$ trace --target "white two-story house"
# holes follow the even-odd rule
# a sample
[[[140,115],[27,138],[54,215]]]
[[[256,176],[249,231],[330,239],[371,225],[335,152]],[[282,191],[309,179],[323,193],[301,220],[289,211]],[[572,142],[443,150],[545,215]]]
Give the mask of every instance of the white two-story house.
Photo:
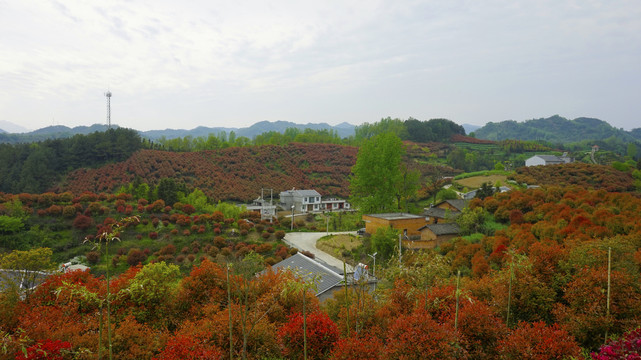
[[[315,190],[299,190],[294,189],[281,192],[279,196],[281,205],[284,209],[289,210],[294,205],[294,211],[298,213],[321,211],[321,195]]]

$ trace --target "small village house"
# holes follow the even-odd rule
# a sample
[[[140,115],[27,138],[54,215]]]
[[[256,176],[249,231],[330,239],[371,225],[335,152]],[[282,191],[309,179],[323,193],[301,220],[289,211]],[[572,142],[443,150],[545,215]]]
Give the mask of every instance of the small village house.
[[[301,277],[306,281],[314,280],[315,284],[315,294],[321,302],[333,297],[335,292],[342,290],[345,286],[345,280],[347,280],[347,287],[352,288],[356,286],[366,285],[369,292],[374,291],[377,279],[368,273],[367,268],[361,264],[355,268],[354,272],[344,275],[341,270],[335,269],[300,253],[296,253],[290,257],[272,266],[271,269],[276,272],[290,270]]]
[[[321,195],[315,190],[302,190],[292,189],[281,192],[279,195],[280,202],[283,209],[288,210],[294,205],[294,212],[301,213],[320,211],[321,205]]]
[[[420,228],[427,224],[424,216],[415,215],[406,213],[382,213],[380,214],[373,214],[363,215],[362,218],[365,223],[365,231],[369,234],[374,234],[380,228],[388,228],[390,227],[398,230],[409,237],[420,237]]]
[[[320,193],[315,190],[300,190],[293,189],[281,192],[279,196],[280,200],[280,205],[283,209],[289,211],[293,205],[294,207],[294,212],[299,213],[321,212],[328,211],[341,211],[350,210],[351,208],[350,204],[345,199],[331,198],[323,199]]]
[[[435,205],[429,208],[425,208],[423,214],[428,224],[434,224],[452,221],[454,219],[461,214],[463,210],[467,205],[468,201],[459,199],[451,199],[442,201]]]
[[[567,163],[571,163],[575,160],[572,158],[567,156],[567,153],[565,153],[561,156],[551,155],[535,155],[525,160],[525,165],[528,167],[532,166],[547,165],[563,164]]]

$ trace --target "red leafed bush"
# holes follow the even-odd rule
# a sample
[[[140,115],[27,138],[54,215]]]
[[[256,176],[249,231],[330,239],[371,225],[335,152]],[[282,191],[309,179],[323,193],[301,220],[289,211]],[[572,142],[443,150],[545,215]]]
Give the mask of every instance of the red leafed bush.
[[[604,360],[627,359],[641,359],[641,328],[636,328],[638,329],[629,332],[617,340],[609,342],[608,344],[601,347],[598,353],[592,353],[590,357],[594,360]]]
[[[144,253],[144,252],[138,249],[133,248],[129,250],[126,261],[130,266],[134,266],[139,264],[145,261],[147,256]]]
[[[338,328],[325,312],[314,312],[307,315],[306,325],[307,341],[307,354],[309,359],[324,359],[331,350],[334,344],[339,338]],[[280,329],[278,335],[283,355],[289,358],[302,358],[304,351],[303,324],[303,316],[299,313],[291,314],[288,320]]]
[[[338,341],[335,345],[331,353],[331,359],[336,360],[351,360],[355,359],[364,360],[378,360],[383,347],[382,341],[375,337],[354,337],[350,338],[345,338]]]
[[[536,360],[543,359],[563,359],[572,357],[578,358],[581,350],[574,338],[564,329],[555,324],[548,326],[543,322],[528,323],[526,322],[520,322],[517,328],[511,332],[512,333],[499,342],[498,351],[502,359]]]
[[[70,351],[72,346],[69,342],[57,340],[48,340],[41,341],[31,346],[26,349],[26,355],[21,352],[16,354],[15,360],[64,360],[63,353]]]
[[[210,360],[222,359],[222,353],[218,348],[198,343],[194,338],[187,336],[176,336],[168,341],[166,347],[158,356],[153,358],[155,360]]]
[[[93,222],[92,218],[84,215],[79,215],[74,219],[73,223],[73,227],[74,227],[81,230],[87,230],[93,223]]]
[[[446,323],[440,324],[431,318],[427,312],[420,311],[407,315],[403,315],[397,318],[390,327],[387,334],[387,344],[383,355],[383,359],[414,359],[418,360],[427,359],[445,359],[466,358],[464,350],[456,346],[457,340],[456,332],[452,326]]]
[[[183,204],[182,210],[185,214],[189,215],[193,214],[196,210],[194,206],[190,204],[185,204],[184,206]]]

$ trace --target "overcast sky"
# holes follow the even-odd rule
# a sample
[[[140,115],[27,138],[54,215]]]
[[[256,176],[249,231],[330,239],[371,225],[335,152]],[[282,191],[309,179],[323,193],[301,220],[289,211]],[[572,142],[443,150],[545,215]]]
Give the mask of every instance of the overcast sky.
[[[34,129],[52,125],[80,126],[106,122],[106,90],[111,90],[111,123],[141,130],[206,126],[245,127],[259,121],[325,122],[329,124],[375,122],[384,117],[407,119],[447,118],[458,123],[482,124],[510,119],[520,121],[557,114],[570,119],[582,116],[599,118],[624,129],[641,127],[641,0],[538,0],[332,1],[177,1],[173,0],[135,1],[128,0],[88,1],[0,0],[0,119]]]

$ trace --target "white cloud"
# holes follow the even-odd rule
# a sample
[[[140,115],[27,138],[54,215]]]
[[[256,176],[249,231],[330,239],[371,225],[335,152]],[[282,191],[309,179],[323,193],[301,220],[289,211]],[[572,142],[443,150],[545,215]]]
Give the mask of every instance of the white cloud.
[[[628,94],[639,91],[641,54],[641,5],[633,1],[556,1],[518,2],[503,0],[482,1],[331,1],[221,2],[129,1],[89,2],[77,0],[0,3],[0,32],[0,120],[48,124],[52,113],[71,126],[104,119],[101,94],[109,87],[113,91],[114,122],[143,129],[179,120],[184,127],[194,127],[205,121],[234,121],[245,126],[259,120],[326,121],[331,123],[373,121],[385,116],[447,117],[460,122],[497,121],[507,118],[524,119],[558,113],[567,117],[598,114],[606,121],[632,128],[641,111]],[[601,92],[586,91],[590,88],[609,89],[610,94],[605,102]]]

